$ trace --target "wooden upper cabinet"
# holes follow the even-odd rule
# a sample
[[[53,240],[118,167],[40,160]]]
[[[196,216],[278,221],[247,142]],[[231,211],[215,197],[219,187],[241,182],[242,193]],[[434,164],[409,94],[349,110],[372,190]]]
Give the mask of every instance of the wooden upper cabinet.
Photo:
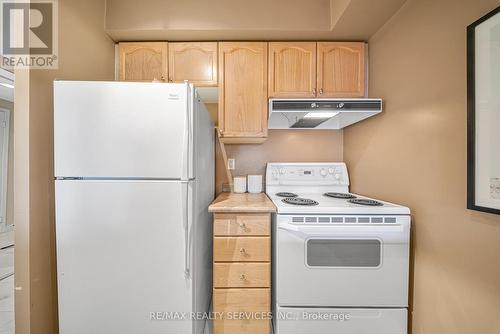
[[[362,97],[366,95],[366,59],[367,47],[365,43],[327,42],[318,42],[318,74],[317,79],[318,97]]]
[[[168,42],[140,42],[134,43],[124,42],[119,44],[119,79],[123,81],[146,81],[161,80],[166,81],[168,74],[168,57],[167,52],[168,46]]]
[[[312,97],[316,96],[316,42],[269,42],[269,97]]]
[[[267,86],[267,42],[219,42],[219,128],[222,134],[222,140],[227,143],[252,143],[264,141],[267,136],[267,111],[268,107]]]
[[[217,86],[217,42],[190,42],[182,43],[169,43],[169,82],[183,82],[187,80],[197,86]]]

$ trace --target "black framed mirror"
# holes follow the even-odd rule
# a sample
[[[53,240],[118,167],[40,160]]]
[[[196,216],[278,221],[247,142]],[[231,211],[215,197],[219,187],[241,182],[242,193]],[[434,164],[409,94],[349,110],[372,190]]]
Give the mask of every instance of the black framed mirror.
[[[467,205],[468,209],[496,214],[500,214],[500,6],[467,27],[467,83],[468,105],[468,146]]]

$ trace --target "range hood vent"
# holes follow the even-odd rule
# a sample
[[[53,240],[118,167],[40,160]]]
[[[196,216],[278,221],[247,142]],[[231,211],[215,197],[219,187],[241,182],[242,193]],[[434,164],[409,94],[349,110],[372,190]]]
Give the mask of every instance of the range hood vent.
[[[382,99],[269,99],[269,129],[341,129],[355,123],[382,112]]]

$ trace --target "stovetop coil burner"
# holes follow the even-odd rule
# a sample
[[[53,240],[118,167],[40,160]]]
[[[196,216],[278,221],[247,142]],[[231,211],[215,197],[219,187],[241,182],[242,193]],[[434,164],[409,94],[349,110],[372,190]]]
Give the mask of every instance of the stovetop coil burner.
[[[314,206],[319,204],[318,202],[311,199],[296,197],[289,197],[291,198],[286,198],[282,199],[282,202],[289,204],[303,206]]]
[[[374,200],[368,199],[351,199],[347,201],[354,204],[355,204],[367,206],[383,206],[383,203]]]
[[[288,192],[279,192],[275,194],[277,195],[275,196],[289,198],[298,197],[298,195],[294,193]]]
[[[347,193],[346,193],[328,192],[323,194],[324,196],[333,198],[342,199],[355,199],[356,197],[357,196]]]

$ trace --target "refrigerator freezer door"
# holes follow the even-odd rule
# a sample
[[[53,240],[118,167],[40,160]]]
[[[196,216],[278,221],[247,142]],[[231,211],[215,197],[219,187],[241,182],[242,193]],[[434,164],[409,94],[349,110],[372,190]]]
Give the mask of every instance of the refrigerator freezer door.
[[[186,271],[190,266],[190,260],[186,261],[186,214],[189,210],[188,189],[193,184],[170,181],[144,181],[56,180],[56,226],[60,334],[101,334],[118,333],[125,334],[148,333],[152,334],[175,333],[192,333],[193,323],[189,318],[180,320],[166,319],[169,311],[181,315],[193,311],[192,279],[186,277]]]
[[[193,153],[192,144],[192,108],[190,86],[185,84],[114,82],[56,81],[54,85],[54,113],[55,177],[136,178],[147,178],[186,179],[192,177],[190,162]]]

